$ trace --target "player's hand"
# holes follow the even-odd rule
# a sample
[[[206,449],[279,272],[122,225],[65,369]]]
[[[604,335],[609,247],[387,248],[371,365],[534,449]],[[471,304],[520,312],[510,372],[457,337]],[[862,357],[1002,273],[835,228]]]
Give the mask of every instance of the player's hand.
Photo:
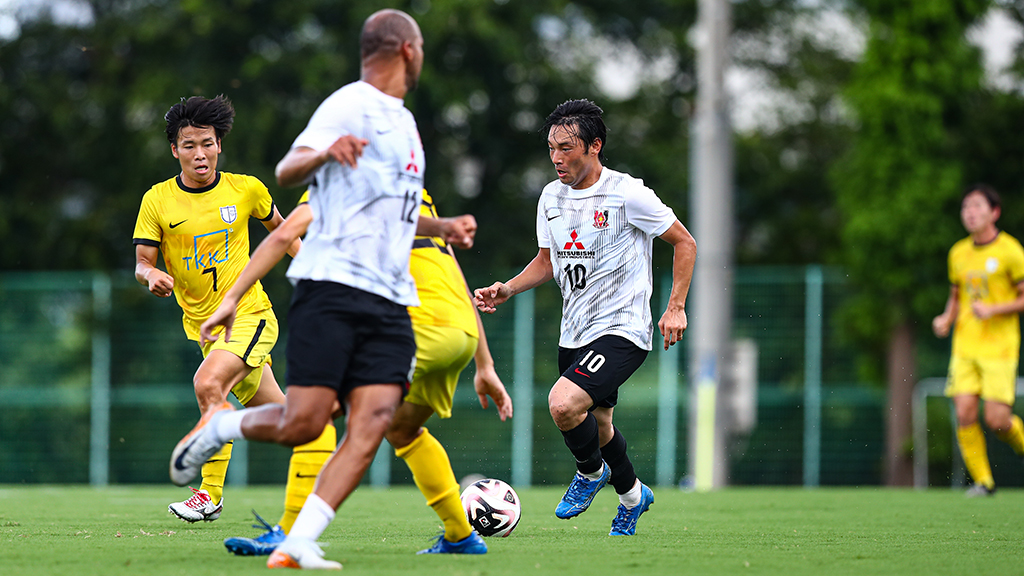
[[[986,320],[994,316],[993,307],[980,301],[975,301],[971,303],[972,311],[976,317],[982,320]]]
[[[680,308],[673,309],[669,308],[663,315],[658,324],[660,330],[664,337],[664,350],[668,350],[670,346],[680,341],[684,332],[687,327],[687,317],[684,309]]]
[[[445,242],[457,248],[464,249],[470,249],[473,245],[477,224],[475,218],[471,215],[461,215],[456,217],[442,219],[442,237]]]
[[[346,135],[339,138],[329,147],[327,152],[331,158],[340,163],[355,168],[357,167],[357,160],[362,154],[363,147],[368,144],[368,140],[358,138],[352,135]]]
[[[948,336],[952,325],[951,319],[945,314],[934,317],[932,324],[933,333],[938,337],[941,338]]]
[[[214,342],[219,339],[219,335],[213,332],[219,327],[224,326],[224,332],[225,342],[230,342],[231,332],[236,316],[237,303],[225,300],[214,312],[200,327],[200,345],[204,346],[209,342]]]
[[[147,276],[148,288],[151,293],[159,297],[164,298],[171,296],[173,292],[174,280],[172,276],[154,267]]]
[[[513,294],[512,290],[505,283],[497,282],[488,287],[475,290],[473,301],[475,306],[482,312],[490,314],[495,312],[497,306],[507,301]]]
[[[482,407],[486,410],[489,406],[488,396],[493,400],[501,422],[512,417],[513,413],[512,401],[504,385],[494,369],[493,365],[483,367],[478,364],[474,380],[474,386]]]

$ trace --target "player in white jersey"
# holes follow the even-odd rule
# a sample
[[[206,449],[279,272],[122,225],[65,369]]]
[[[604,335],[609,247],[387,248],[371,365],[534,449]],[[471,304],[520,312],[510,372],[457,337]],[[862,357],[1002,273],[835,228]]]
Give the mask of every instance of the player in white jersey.
[[[471,216],[439,220],[418,218],[425,162],[415,122],[401,100],[416,85],[423,62],[423,40],[417,23],[404,12],[382,9],[366,19],[361,36],[362,80],[343,87],[323,102],[277,168],[277,180],[282,187],[310,182],[310,202],[297,208],[258,248],[219,309],[201,326],[201,338],[216,339],[213,328],[222,324],[229,339],[236,297],[283,258],[283,248],[305,233],[304,249],[287,274],[296,285],[289,317],[287,402],[235,412],[228,403],[211,410],[172,452],[171,477],[177,485],[189,482],[209,453],[236,437],[294,446],[316,438],[331,419],[335,401],[340,401],[347,418],[343,441],[325,464],[291,531],[268,559],[268,567],[341,568],[339,563],[326,560],[316,542],[348,495],[356,488],[368,468],[404,394],[412,374],[416,347],[406,306],[419,303],[408,267],[414,235],[439,236],[461,248],[471,246],[476,223]]]
[[[474,291],[478,309],[490,313],[512,296],[555,278],[564,299],[559,347],[559,368],[562,373],[549,393],[549,411],[577,462],[577,473],[555,511],[558,518],[571,518],[586,510],[599,490],[610,481],[621,501],[609,535],[634,535],[637,521],[653,502],[653,492],[637,478],[626,451],[626,441],[611,421],[620,386],[641,364],[652,347],[653,326],[648,304],[652,293],[652,243],[655,236],[674,246],[673,281],[668,307],[659,322],[665,349],[679,341],[686,326],[685,302],[696,256],[696,243],[674,214],[640,179],[603,167],[606,130],[599,107],[586,100],[572,100],[559,105],[548,117],[543,129],[558,178],[543,189],[537,211],[538,254],[516,278]]]

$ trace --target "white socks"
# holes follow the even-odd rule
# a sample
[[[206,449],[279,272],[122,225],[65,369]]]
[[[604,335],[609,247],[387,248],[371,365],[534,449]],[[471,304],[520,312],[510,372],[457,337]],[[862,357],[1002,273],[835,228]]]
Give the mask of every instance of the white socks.
[[[227,411],[219,418],[216,428],[214,432],[218,439],[226,443],[233,440],[243,438],[241,427],[242,420],[245,414],[246,410],[235,410],[233,411]]]
[[[317,495],[314,493],[309,495],[288,535],[291,538],[301,538],[315,542],[335,517],[335,510]]]
[[[605,464],[603,462],[602,465],[597,471],[593,473],[589,473],[585,474],[586,473],[577,472],[589,480],[594,481],[599,480],[604,471]]]
[[[640,503],[642,495],[641,483],[638,479],[632,488],[627,493],[619,495],[620,503],[628,509],[636,506]]]

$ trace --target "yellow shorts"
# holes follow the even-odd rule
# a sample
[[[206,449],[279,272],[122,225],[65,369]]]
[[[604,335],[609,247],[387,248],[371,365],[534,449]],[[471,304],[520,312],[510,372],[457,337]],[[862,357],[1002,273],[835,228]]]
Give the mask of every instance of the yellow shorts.
[[[964,395],[978,396],[987,401],[994,401],[1013,406],[1016,395],[1016,383],[1018,367],[1018,359],[971,359],[953,356],[950,361],[945,394],[949,397]]]
[[[201,348],[204,358],[214,350],[225,350],[234,354],[254,369],[244,379],[232,388],[232,392],[242,405],[246,405],[255,395],[258,390],[264,367],[272,364],[271,351],[278,338],[278,323],[272,308],[258,312],[237,316],[232,329],[232,337],[230,343],[221,338]]]
[[[449,418],[451,414],[453,397],[461,371],[466,367],[475,354],[478,339],[457,328],[422,325],[413,325],[417,348],[415,369],[408,393],[405,398],[407,402],[430,407],[440,418]]]

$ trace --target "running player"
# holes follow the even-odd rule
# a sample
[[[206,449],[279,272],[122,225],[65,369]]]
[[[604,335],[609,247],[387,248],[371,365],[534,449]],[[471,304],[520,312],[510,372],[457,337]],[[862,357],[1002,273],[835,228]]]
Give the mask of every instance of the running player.
[[[470,300],[464,278],[453,253],[442,238],[420,237],[414,239],[409,268],[416,283],[420,306],[409,308],[417,346],[415,371],[409,391],[385,435],[397,455],[405,460],[417,485],[444,525],[445,532],[434,545],[420,553],[482,554],[487,551],[486,543],[472,531],[461,504],[458,484],[444,448],[422,425],[435,413],[441,418],[451,417],[453,395],[461,372],[473,357],[476,365],[474,385],[482,406],[488,408],[488,397],[492,398],[502,421],[512,416],[512,402],[496,372],[479,317]],[[230,538],[224,541],[228,550],[240,555],[269,555],[282,540],[287,531],[269,525],[257,516],[266,531],[257,538]],[[439,218],[431,196],[424,189],[420,217]]]
[[[386,8],[369,16],[361,32],[361,80],[340,88],[320,105],[277,168],[277,180],[282,187],[310,183],[310,203],[301,206],[261,244],[220,308],[207,320],[208,326],[225,325],[224,336],[230,338],[241,293],[268,272],[298,237],[307,236],[302,249],[289,267],[288,276],[297,285],[289,315],[287,402],[234,412],[229,403],[211,408],[171,453],[171,480],[180,486],[195,476],[201,463],[233,438],[244,438],[293,446],[315,439],[332,418],[335,401],[340,401],[346,414],[345,437],[321,470],[313,493],[307,498],[292,530],[267,560],[268,567],[340,569],[341,563],[326,560],[316,541],[333,519],[339,506],[355,490],[374,457],[411,380],[415,359],[415,341],[406,307],[419,305],[414,282],[409,272],[409,254],[415,235],[438,236],[461,247],[471,247],[476,224],[471,216],[437,220],[418,218],[425,162],[416,122],[401,100],[417,85],[423,62],[423,38],[416,22],[403,12]],[[367,145],[356,167],[340,163],[341,139],[349,134],[360,138]]]
[[[933,331],[939,338],[947,336],[955,323],[946,392],[953,402],[957,418],[957,439],[963,460],[974,482],[967,492],[968,497],[993,495],[996,488],[989,462],[984,434],[978,421],[979,402],[984,400],[985,424],[1019,456],[1024,455],[1024,422],[1011,411],[1015,401],[1020,345],[1019,315],[1024,309],[1024,249],[1017,240],[995,226],[1002,210],[999,195],[991,186],[979,184],[966,189],[961,201],[961,221],[970,235],[954,244],[948,255],[949,296],[943,313],[933,319]]]
[[[235,111],[226,96],[210,99],[195,96],[172,106],[165,116],[167,137],[174,157],[180,161],[181,174],[152,187],[143,198],[134,233],[137,263],[135,277],[155,295],[164,298],[174,294],[183,312],[184,331],[189,339],[199,341],[199,326],[221,304],[223,297],[249,260],[248,219],[257,218],[272,232],[283,220],[266,187],[255,177],[217,171],[223,137],[231,130]],[[278,325],[271,304],[260,283],[255,284],[237,304],[238,320],[234,339],[201,346],[204,359],[194,376],[194,388],[201,413],[224,402],[230,390],[245,407],[284,400],[271,368],[271,350],[278,336]],[[223,511],[223,487],[232,447],[229,442],[202,467],[202,485],[186,500],[170,504],[168,510],[186,522],[215,521]],[[295,448],[291,464],[313,473],[310,480],[289,480],[288,491],[304,498],[312,489],[312,478],[335,447],[335,430],[330,426],[315,442]],[[281,524],[290,526],[300,507],[287,508]],[[167,273],[157,268],[158,252],[162,254]],[[295,242],[288,250],[293,255],[301,243]]]
[[[659,322],[665,349],[679,341],[687,324],[684,308],[696,255],[696,243],[674,214],[642,181],[603,166],[606,135],[601,108],[588,100],[572,100],[559,105],[548,117],[543,129],[558,179],[544,187],[539,201],[536,224],[539,252],[521,273],[507,282],[474,291],[478,309],[490,313],[514,295],[554,278],[564,297],[558,360],[561,376],[549,391],[549,410],[577,464],[577,472],[556,510],[557,518],[571,518],[586,510],[599,490],[610,481],[619,496],[620,504],[609,535],[634,535],[637,521],[653,502],[653,492],[637,478],[626,451],[626,441],[611,420],[621,384],[642,364],[652,346],[652,321],[649,304],[652,291],[652,243],[655,236],[674,246],[673,281],[668,307]]]

